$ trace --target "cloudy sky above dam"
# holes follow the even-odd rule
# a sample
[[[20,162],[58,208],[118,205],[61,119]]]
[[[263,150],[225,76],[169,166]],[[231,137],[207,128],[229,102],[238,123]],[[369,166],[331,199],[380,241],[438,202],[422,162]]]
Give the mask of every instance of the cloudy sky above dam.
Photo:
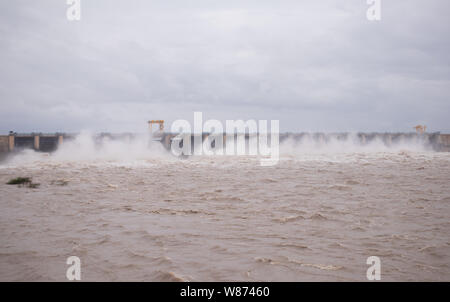
[[[67,21],[67,0],[0,0],[0,133],[41,131],[45,132],[90,130],[120,132],[145,132],[148,119],[165,119],[169,124],[176,119],[192,120],[194,111],[202,111],[205,119],[279,119],[281,131],[413,131],[412,126],[426,124],[430,131],[450,132],[450,22],[448,18],[450,0],[382,0],[381,21],[369,22],[366,17],[367,0],[234,0],[165,0],[81,0],[81,21]]]

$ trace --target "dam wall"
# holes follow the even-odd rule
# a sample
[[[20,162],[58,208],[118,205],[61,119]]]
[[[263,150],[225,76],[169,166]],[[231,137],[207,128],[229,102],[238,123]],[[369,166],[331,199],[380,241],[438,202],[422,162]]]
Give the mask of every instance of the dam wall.
[[[15,152],[26,149],[30,149],[42,152],[52,152],[65,142],[76,138],[78,134],[62,133],[20,133],[10,132],[9,135],[0,135],[0,154]],[[131,140],[136,136],[131,133],[119,134],[101,133],[95,135],[94,138],[95,143],[99,145],[105,140]]]
[[[0,136],[0,152],[12,152],[25,149],[32,149],[38,151],[46,152],[50,152],[55,151],[58,147],[64,140],[64,134],[58,134],[60,133],[52,134],[35,133],[25,134],[11,133],[7,135]]]
[[[387,146],[393,146],[399,143],[413,143],[422,145],[428,147],[433,150],[443,152],[450,152],[450,134],[430,133],[419,134],[415,133],[308,133],[281,133],[279,136],[280,143],[291,141],[296,142],[305,140],[320,144],[325,144],[331,142],[348,141],[350,140],[361,145],[365,145],[375,141],[383,144]],[[78,134],[56,133],[51,134],[45,133],[20,133],[10,132],[9,135],[0,135],[0,154],[5,154],[18,151],[25,149],[31,149],[43,152],[51,152],[56,150],[59,146],[65,142],[75,138]],[[105,140],[123,140],[125,141],[134,139],[137,135],[130,133],[121,134],[101,133],[94,136],[94,140],[96,144],[101,144]],[[166,149],[170,149],[173,142],[177,134],[165,132],[150,134],[150,139],[154,141],[159,141]],[[227,141],[231,139],[237,140],[237,136],[243,136],[247,142],[254,135],[244,134],[223,134],[223,147],[226,147]],[[202,143],[211,134],[205,133],[201,133]],[[194,148],[195,136],[193,133],[190,137],[192,149]]]

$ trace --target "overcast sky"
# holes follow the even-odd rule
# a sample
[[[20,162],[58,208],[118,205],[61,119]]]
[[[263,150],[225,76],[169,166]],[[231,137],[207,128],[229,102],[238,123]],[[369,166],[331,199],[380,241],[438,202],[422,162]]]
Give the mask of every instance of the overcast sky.
[[[67,0],[0,0],[0,133],[41,131],[45,132],[90,130],[121,132],[145,132],[148,119],[164,119],[169,123],[176,119],[192,120],[194,111],[203,111],[205,119],[279,119],[281,131],[413,131],[412,126],[425,123],[431,131],[450,132],[450,0],[382,0],[381,22],[371,22],[366,19],[367,0],[236,0],[141,0],[81,0],[81,20],[69,22],[66,17]]]

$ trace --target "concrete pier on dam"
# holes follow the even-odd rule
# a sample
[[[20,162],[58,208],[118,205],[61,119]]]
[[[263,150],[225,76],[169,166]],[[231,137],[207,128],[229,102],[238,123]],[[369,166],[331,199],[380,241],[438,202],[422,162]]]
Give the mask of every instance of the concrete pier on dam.
[[[413,143],[422,145],[439,152],[450,152],[450,134],[443,134],[437,132],[433,133],[283,133],[279,135],[280,144],[289,140],[296,142],[306,140],[321,144],[321,143],[345,141],[351,140],[362,145],[369,144],[374,141],[381,142],[387,146],[393,146],[398,143]],[[11,132],[6,135],[0,135],[0,159],[24,149],[31,149],[40,152],[52,152],[65,142],[75,139],[78,134],[60,133],[21,133]],[[120,134],[104,133],[93,135],[94,143],[101,144],[105,139],[112,140],[120,140],[125,141],[135,139],[136,135],[131,133]],[[172,143],[177,134],[165,132],[149,133],[149,141],[159,141],[166,149],[170,150]],[[247,142],[250,138],[250,134],[238,134],[230,135],[223,134],[223,147],[226,147],[227,140],[233,138],[236,140],[237,135],[244,135]],[[201,134],[203,142],[210,134],[207,133]],[[194,134],[190,135],[192,149],[194,145]]]

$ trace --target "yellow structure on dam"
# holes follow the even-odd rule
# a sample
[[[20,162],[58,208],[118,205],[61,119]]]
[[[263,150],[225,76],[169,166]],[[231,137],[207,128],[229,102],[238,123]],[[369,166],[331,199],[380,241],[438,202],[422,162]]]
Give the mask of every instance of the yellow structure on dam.
[[[163,132],[164,130],[164,120],[152,120],[148,121],[150,132],[153,132],[153,124],[159,124],[159,132]]]

